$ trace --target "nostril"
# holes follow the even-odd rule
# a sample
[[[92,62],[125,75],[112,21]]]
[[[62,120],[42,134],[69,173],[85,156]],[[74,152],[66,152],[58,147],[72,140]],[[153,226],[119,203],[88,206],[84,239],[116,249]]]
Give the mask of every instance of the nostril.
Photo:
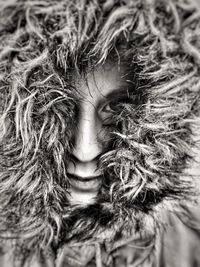
[[[71,151],[72,161],[78,162],[86,162],[96,160],[99,158],[102,153],[102,144],[96,140],[97,138],[94,139],[92,136],[82,136],[82,138],[80,138],[80,135],[75,141],[74,139],[71,147]]]
[[[79,160],[72,154],[70,154],[70,162],[74,164],[76,164]]]
[[[99,160],[102,155],[102,151],[91,151],[91,154],[89,151],[85,152],[84,152],[73,150],[73,151],[70,155],[70,160],[73,164],[82,163],[86,163],[95,161],[99,161]]]

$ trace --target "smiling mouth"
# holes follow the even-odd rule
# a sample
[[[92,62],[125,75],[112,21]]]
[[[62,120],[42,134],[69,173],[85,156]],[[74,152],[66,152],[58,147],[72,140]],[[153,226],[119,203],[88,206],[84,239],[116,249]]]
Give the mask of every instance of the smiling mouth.
[[[94,192],[98,191],[99,188],[102,182],[102,175],[96,176],[94,176],[84,177],[73,174],[68,173],[68,176],[71,187],[73,190],[83,192]]]

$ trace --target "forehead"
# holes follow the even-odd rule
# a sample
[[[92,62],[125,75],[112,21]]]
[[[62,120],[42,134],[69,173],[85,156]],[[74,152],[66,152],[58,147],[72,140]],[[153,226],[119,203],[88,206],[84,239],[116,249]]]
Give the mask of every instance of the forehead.
[[[102,99],[106,97],[111,93],[115,91],[118,91],[121,86],[125,83],[122,78],[119,70],[117,66],[115,66],[107,64],[107,65],[102,66],[95,70],[91,72],[88,72],[86,76],[83,79],[83,77],[78,81],[77,88],[80,94],[83,99],[86,99],[95,103]]]

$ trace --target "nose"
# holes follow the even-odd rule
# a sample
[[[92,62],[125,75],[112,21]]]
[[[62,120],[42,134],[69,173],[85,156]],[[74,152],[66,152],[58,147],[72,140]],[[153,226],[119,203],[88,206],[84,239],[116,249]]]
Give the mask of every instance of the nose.
[[[92,113],[90,108],[89,113],[87,109],[81,113],[74,138],[74,145],[72,150],[72,154],[77,161],[80,162],[85,163],[94,161],[101,153],[102,151],[102,144],[99,139],[98,136],[100,129],[101,128],[100,123],[95,115],[95,111],[94,109]]]

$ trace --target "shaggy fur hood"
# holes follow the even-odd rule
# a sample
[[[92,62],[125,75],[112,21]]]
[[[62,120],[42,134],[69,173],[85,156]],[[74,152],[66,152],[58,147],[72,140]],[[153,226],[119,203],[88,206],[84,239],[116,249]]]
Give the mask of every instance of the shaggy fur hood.
[[[133,234],[136,238],[154,240],[161,225],[165,224],[162,214],[164,210],[182,213],[184,205],[199,198],[197,189],[200,173],[192,171],[196,158],[194,148],[197,148],[200,101],[200,3],[194,0],[155,0],[91,1],[51,0],[38,1],[34,0],[0,0],[0,188],[0,233],[3,238],[19,238],[17,244],[28,251],[52,247],[56,250],[64,244],[71,244],[88,241],[101,243],[125,238]],[[66,171],[73,142],[73,132],[76,126],[77,110],[80,97],[74,78],[80,75],[87,78],[87,74],[106,62],[111,62],[120,68],[125,69],[124,78],[132,84],[131,103],[115,103],[114,117],[116,123],[110,130],[111,148],[99,158],[99,167],[104,173],[104,182],[95,203],[87,207],[69,205],[68,196],[69,183]]]

